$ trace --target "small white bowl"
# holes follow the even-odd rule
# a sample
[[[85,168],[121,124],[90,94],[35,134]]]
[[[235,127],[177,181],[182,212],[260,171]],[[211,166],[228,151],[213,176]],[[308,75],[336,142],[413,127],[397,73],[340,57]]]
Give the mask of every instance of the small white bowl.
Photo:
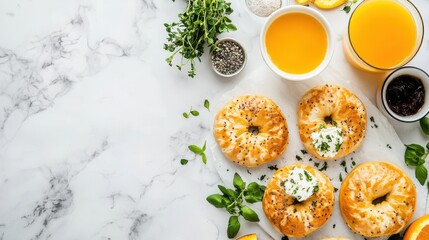
[[[223,77],[231,77],[236,75],[241,72],[244,68],[247,62],[247,54],[245,49],[242,44],[241,44],[236,40],[232,38],[221,38],[223,39],[219,39],[215,44],[216,45],[222,42],[226,41],[230,41],[236,43],[243,51],[244,57],[244,61],[241,67],[235,72],[231,74],[227,75],[220,72],[216,69],[212,60],[212,57],[213,53],[210,54],[210,58],[212,69],[219,75]]]
[[[429,75],[424,71],[420,69],[415,67],[407,66],[398,69],[389,74],[383,83],[379,87],[377,91],[376,102],[377,106],[386,117],[394,119],[398,121],[408,123],[415,122],[426,116],[429,112]],[[415,114],[407,116],[402,116],[397,114],[391,110],[387,103],[386,93],[387,87],[391,81],[401,75],[409,75],[414,76],[420,79],[422,83],[425,92],[424,101],[423,105],[419,111]],[[411,98],[415,96],[409,96]]]
[[[333,34],[330,25],[324,16],[318,11],[306,6],[292,5],[294,6],[287,6],[279,9],[270,15],[263,26],[262,31],[260,35],[260,46],[263,57],[266,63],[272,71],[281,77],[285,79],[295,81],[299,81],[309,79],[317,75],[323,71],[328,65],[332,57],[334,49]],[[278,68],[272,61],[267,51],[265,41],[267,31],[272,22],[281,16],[290,13],[303,13],[311,16],[318,20],[324,28],[327,35],[327,50],[325,56],[323,60],[319,66],[313,70],[307,73],[303,74],[293,74],[285,72]]]

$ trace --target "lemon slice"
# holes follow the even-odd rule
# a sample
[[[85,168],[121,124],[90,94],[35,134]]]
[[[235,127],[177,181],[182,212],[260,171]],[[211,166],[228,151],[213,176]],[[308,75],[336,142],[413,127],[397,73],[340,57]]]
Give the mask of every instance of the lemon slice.
[[[310,2],[311,2],[317,7],[323,9],[330,9],[335,8],[345,3],[348,0],[296,0],[297,3],[302,5],[306,5]]]
[[[309,0],[296,0],[297,3],[300,4],[304,5],[308,4]]]
[[[323,9],[330,9],[335,8],[345,3],[347,1],[345,0],[312,0],[313,4],[317,7]]]

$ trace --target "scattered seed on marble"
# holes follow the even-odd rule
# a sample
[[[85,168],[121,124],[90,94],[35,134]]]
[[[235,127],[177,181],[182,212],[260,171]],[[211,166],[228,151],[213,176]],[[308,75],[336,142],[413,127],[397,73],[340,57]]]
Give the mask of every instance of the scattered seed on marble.
[[[233,74],[239,70],[243,65],[245,61],[245,54],[243,49],[240,45],[233,41],[226,40],[221,42],[217,44],[218,49],[213,52],[211,59],[213,63],[214,68],[219,72],[225,75],[229,75]]]

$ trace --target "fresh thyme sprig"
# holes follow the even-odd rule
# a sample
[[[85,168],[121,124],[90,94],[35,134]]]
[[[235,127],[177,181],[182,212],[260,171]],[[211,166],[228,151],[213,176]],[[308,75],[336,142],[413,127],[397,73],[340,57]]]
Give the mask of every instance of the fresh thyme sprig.
[[[204,45],[207,43],[211,51],[215,49],[215,43],[217,40],[217,34],[230,31],[235,31],[236,29],[231,20],[227,16],[231,14],[233,10],[230,3],[225,0],[188,0],[188,5],[185,12],[179,14],[180,22],[174,22],[170,24],[164,23],[168,35],[166,44],[164,44],[164,49],[172,53],[166,60],[170,67],[177,53],[182,54],[181,63],[175,66],[180,70],[181,70],[183,66],[190,64],[190,69],[188,72],[188,76],[193,77],[195,76],[195,59],[201,61],[201,57],[204,52]]]

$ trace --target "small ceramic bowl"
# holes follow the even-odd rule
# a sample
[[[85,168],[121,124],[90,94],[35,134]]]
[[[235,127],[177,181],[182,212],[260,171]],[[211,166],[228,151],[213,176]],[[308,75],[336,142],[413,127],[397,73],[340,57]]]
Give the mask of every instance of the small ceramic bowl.
[[[292,5],[281,8],[270,15],[263,26],[262,31],[260,35],[260,47],[262,52],[263,58],[270,69],[278,75],[283,78],[288,80],[297,81],[306,80],[314,77],[323,71],[328,65],[332,57],[334,49],[334,44],[332,31],[330,25],[325,17],[318,11],[309,7],[296,5]],[[326,33],[327,37],[327,48],[326,53],[323,60],[316,68],[309,72],[302,74],[294,74],[283,71],[276,66],[271,59],[267,51],[266,40],[265,42],[267,31],[273,21],[282,16],[291,13],[303,13],[311,16],[315,18],[323,27]]]
[[[230,74],[225,74],[221,72],[216,68],[212,58],[214,53],[214,51],[210,56],[210,57],[212,68],[217,74],[223,77],[231,77],[236,75],[241,72],[244,68],[247,62],[247,54],[245,48],[236,40],[232,38],[221,38],[223,39],[219,39],[215,44],[217,45],[223,42],[229,41],[234,43],[238,45],[243,51],[244,59],[244,61],[241,66],[238,70]]]
[[[429,112],[429,76],[426,72],[421,69],[415,67],[407,66],[398,69],[389,74],[385,80],[380,86],[377,91],[376,102],[378,108],[386,117],[394,119],[401,122],[407,122],[405,123],[415,122],[426,116]],[[415,114],[404,116],[399,115],[392,110],[387,103],[387,99],[386,95],[387,89],[392,80],[402,75],[410,75],[420,79],[424,89],[424,101],[422,107]],[[409,96],[410,99],[416,96]]]

